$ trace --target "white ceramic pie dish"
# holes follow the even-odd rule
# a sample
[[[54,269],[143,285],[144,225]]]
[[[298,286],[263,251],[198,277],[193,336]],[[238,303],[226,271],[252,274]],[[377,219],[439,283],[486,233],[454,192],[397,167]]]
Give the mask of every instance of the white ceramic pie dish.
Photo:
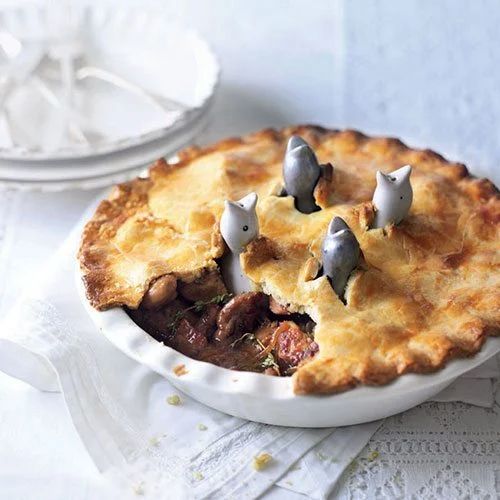
[[[92,308],[85,297],[80,277],[77,272],[78,285],[82,302],[99,330],[122,352],[166,378],[179,390],[210,407],[235,416],[268,424],[301,427],[325,427],[351,425],[377,420],[406,410],[421,403],[437,394],[461,375],[485,362],[489,358],[500,352],[500,338],[489,338],[478,354],[471,358],[454,360],[448,363],[445,368],[433,374],[409,374],[400,377],[390,384],[379,387],[361,386],[343,393],[325,396],[298,396],[293,393],[292,382],[289,377],[274,377],[257,373],[234,371],[205,362],[194,360],[157,341],[132,321],[123,309],[117,308],[101,312]],[[180,376],[175,375],[174,369],[184,364],[186,373]]]

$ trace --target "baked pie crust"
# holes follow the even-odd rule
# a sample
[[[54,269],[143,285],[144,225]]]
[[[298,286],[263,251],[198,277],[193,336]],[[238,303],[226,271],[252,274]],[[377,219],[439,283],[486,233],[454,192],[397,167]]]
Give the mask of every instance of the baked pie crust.
[[[464,165],[447,161],[432,151],[411,149],[395,138],[371,138],[355,131],[329,130],[314,126],[295,126],[278,131],[267,129],[244,137],[226,140],[207,148],[192,147],[180,153],[178,163],[155,162],[148,177],[117,185],[84,228],[79,257],[88,300],[99,310],[119,306],[138,307],[152,280],[169,273],[188,283],[207,270],[217,268],[216,260],[225,252],[218,226],[225,199],[237,200],[253,190],[258,193],[259,238],[246,247],[241,259],[243,269],[258,288],[292,310],[309,314],[316,323],[314,339],[319,346],[319,354],[300,365],[293,376],[295,393],[333,393],[361,384],[383,384],[404,373],[437,371],[448,359],[476,354],[488,335],[500,334],[500,275],[499,271],[500,199],[497,189],[489,180],[472,178]],[[315,189],[316,202],[323,210],[306,215],[295,210],[292,197],[279,197],[282,186],[282,161],[288,138],[295,133],[305,139],[314,150],[320,163],[333,163],[333,179],[321,179]],[[337,297],[326,277],[318,277],[321,242],[331,218],[338,214],[348,223],[360,243],[364,263],[352,274],[346,290],[346,305]],[[409,214],[400,225],[368,230],[375,214],[371,203],[377,170],[388,172],[406,164],[412,165],[413,203]]]

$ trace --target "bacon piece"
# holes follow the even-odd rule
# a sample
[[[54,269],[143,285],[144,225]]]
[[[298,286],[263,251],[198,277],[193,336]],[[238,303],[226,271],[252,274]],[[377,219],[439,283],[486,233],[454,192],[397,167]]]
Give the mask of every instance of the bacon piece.
[[[284,321],[279,324],[274,334],[274,340],[275,346],[274,351],[278,364],[286,368],[295,367],[303,360],[314,355],[318,351],[318,347],[317,343],[313,341],[311,337],[302,331],[297,324],[291,321]]]

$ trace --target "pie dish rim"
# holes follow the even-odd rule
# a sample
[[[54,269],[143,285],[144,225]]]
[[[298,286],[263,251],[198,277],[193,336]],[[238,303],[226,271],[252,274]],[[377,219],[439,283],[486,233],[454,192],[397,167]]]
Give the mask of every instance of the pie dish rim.
[[[488,337],[480,350],[474,356],[449,360],[444,367],[432,373],[406,373],[384,385],[359,385],[347,391],[329,394],[296,394],[293,390],[292,377],[274,377],[261,373],[236,371],[207,362],[193,359],[156,340],[134,322],[122,307],[100,311],[93,308],[86,297],[80,271],[77,265],[75,274],[80,300],[94,323],[107,339],[121,352],[165,378],[177,388],[205,404],[220,411],[239,417],[268,424],[303,427],[326,427],[358,424],[384,418],[408,409],[437,394],[460,376],[475,368],[500,352],[500,337]],[[185,367],[185,374],[176,375],[174,370]],[[224,401],[227,397],[235,403],[234,407]],[[263,410],[268,414],[268,418],[262,418]]]
[[[464,178],[473,179],[465,165],[447,160],[437,153],[429,150],[412,149],[398,139],[387,137],[371,137],[355,130],[346,130],[330,129],[315,125],[294,125],[279,130],[269,129],[264,129],[241,137],[225,139],[203,148],[187,148],[179,153],[179,161],[175,163],[176,169],[214,151],[224,151],[236,145],[250,143],[257,140],[285,135],[289,133],[300,133],[304,131],[329,136],[340,136],[345,144],[353,140],[356,144],[362,142],[387,149],[400,149],[416,153],[424,160],[434,161],[438,163],[438,167],[442,166],[451,168],[453,179],[460,180]],[[443,368],[451,359],[460,358],[464,353],[449,351],[439,364],[419,364],[411,369],[411,373],[423,373]],[[480,191],[473,196],[488,199],[498,196],[498,189],[487,179],[478,179],[477,187]],[[314,390],[297,390],[297,383],[295,385],[296,391],[301,393],[316,392],[329,392],[334,393],[361,383],[365,383],[374,378],[369,376],[364,380],[353,376],[353,380],[357,380],[356,384],[337,384],[335,388],[331,388],[327,391],[318,389]],[[86,247],[91,243],[92,238],[88,239],[95,230],[84,231],[80,253],[81,264],[85,267],[86,260],[84,252]],[[99,306],[92,283],[87,281],[87,295],[95,307]],[[470,351],[470,355],[480,353],[484,338],[494,335],[485,331],[481,332],[481,338],[474,352]],[[164,168],[161,166],[153,166],[152,170]],[[105,307],[113,306],[113,303],[106,303]],[[385,379],[377,383],[381,384],[387,383]],[[397,373],[396,378],[407,371]],[[297,377],[294,377],[296,383]]]

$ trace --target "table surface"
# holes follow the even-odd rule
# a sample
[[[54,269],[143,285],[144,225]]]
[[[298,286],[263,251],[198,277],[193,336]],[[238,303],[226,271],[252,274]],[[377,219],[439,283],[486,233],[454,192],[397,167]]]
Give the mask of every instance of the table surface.
[[[493,0],[474,3],[464,0],[421,3],[413,0],[402,3],[319,0],[313,3],[302,0],[267,2],[185,0],[180,7],[177,2],[148,2],[166,11],[172,18],[195,27],[210,41],[221,60],[223,75],[213,120],[201,143],[263,127],[310,122],[339,127],[348,126],[375,133],[397,135],[415,145],[428,146],[471,165],[473,172],[499,181],[500,148],[498,138],[499,99],[494,100],[500,74],[498,59],[500,10]],[[0,373],[0,498],[98,498],[105,495],[105,486],[71,426],[61,395],[41,393]],[[8,262],[0,257],[0,315],[4,314],[60,243],[96,191],[53,194],[0,194],[0,256],[10,254]],[[480,424],[491,434],[499,412],[458,404],[428,405],[389,420],[375,438],[380,447],[406,432],[415,439],[428,423],[438,423],[442,438],[434,443],[459,443],[455,430],[462,423],[468,443],[485,443]],[[482,454],[483,459],[455,460],[453,466],[446,465],[447,452],[438,450],[442,467],[430,462],[421,466],[429,468],[429,480],[415,485],[415,495],[433,494],[441,484],[453,496],[452,482],[473,496],[493,491],[492,477],[500,477],[500,465],[494,455]],[[378,484],[378,493],[396,497],[408,490],[414,464],[397,468],[387,465],[386,473],[361,458],[357,472],[348,473],[337,495],[356,497],[368,475]],[[289,493],[275,491],[269,496],[293,498]]]

